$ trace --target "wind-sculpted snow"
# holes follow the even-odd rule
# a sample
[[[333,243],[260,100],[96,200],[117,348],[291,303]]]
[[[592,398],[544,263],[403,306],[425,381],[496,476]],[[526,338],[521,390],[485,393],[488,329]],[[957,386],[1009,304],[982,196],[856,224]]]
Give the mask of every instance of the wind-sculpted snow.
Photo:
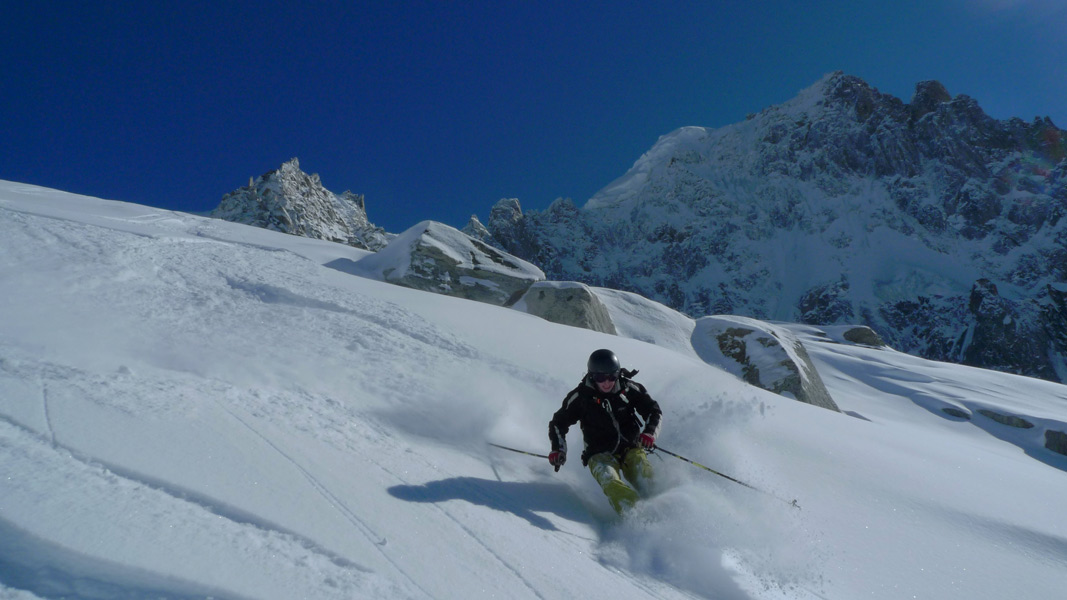
[[[619,337],[551,323],[518,311],[391,285],[326,266],[368,255],[347,245],[0,181],[0,598],[482,598],[837,599],[931,597],[948,599],[1056,597],[1067,584],[1067,533],[1057,499],[1067,494],[1067,457],[1043,447],[1042,433],[1067,423],[1063,385],[920,359],[886,348],[850,342],[843,330],[777,323],[800,339],[842,413],[805,405],[745,383],[682,345],[694,331],[691,319],[625,293],[597,290],[618,328]],[[747,488],[660,452],[653,455],[657,489],[624,520],[618,519],[576,456],[557,474],[545,460],[488,446],[488,441],[540,454],[548,451],[545,424],[581,376],[590,351],[611,347],[665,409],[660,445],[752,486]],[[1017,417],[1035,425],[1026,430],[1000,422],[985,413]],[[972,414],[969,420],[939,410],[947,405]],[[580,448],[577,427],[568,438]],[[798,499],[799,511],[780,499]]]

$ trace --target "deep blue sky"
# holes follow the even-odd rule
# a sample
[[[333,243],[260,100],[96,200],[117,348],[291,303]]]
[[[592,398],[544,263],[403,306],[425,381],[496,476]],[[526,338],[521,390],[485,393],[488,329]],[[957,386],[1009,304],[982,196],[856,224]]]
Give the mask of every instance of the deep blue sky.
[[[542,209],[559,196],[581,203],[627,170],[662,135],[684,125],[720,127],[787,100],[828,72],[840,69],[908,102],[918,81],[937,78],[954,94],[968,94],[995,118],[1048,116],[1067,129],[1067,4],[1061,0],[1020,0],[603,2],[436,1],[432,2],[22,2],[5,2],[0,29],[0,178],[101,197],[188,211],[211,210],[224,194],[295,156],[332,191],[364,193],[371,221],[396,233],[425,218],[462,227],[473,212],[486,219],[490,207],[501,197],[518,197],[525,208]]]

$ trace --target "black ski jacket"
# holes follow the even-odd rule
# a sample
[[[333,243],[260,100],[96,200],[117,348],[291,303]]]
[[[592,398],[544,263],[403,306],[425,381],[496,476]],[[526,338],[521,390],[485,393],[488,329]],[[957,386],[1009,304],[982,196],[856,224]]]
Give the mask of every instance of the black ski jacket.
[[[549,424],[549,435],[552,450],[567,453],[566,435],[571,425],[579,422],[583,434],[585,447],[582,457],[583,465],[587,464],[589,457],[602,452],[608,452],[618,455],[637,445],[637,437],[643,432],[658,437],[662,412],[657,402],[651,398],[644,386],[625,377],[619,378],[611,392],[602,394],[590,377],[586,376],[580,384],[566,396],[561,407],[553,416]]]

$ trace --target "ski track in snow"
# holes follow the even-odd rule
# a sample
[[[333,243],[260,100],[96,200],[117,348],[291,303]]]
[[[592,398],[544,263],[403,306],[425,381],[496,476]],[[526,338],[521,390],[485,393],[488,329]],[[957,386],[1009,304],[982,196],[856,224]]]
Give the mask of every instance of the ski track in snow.
[[[300,537],[285,528],[256,516],[241,513],[236,508],[227,508],[226,503],[191,490],[178,487],[166,481],[144,477],[127,468],[77,451],[58,443],[52,443],[55,447],[87,465],[99,467],[125,479],[165,493],[173,498],[195,504],[201,508],[240,524],[269,529],[287,535]],[[393,566],[399,574],[428,597],[433,596],[406,573],[404,568],[390,556],[386,546],[386,539],[358,517],[329,489],[294,458],[223,402],[216,399],[215,403],[235,420],[261,440],[302,474],[309,485],[363,534]],[[535,598],[546,598],[538,587],[523,576],[520,567],[515,565],[481,539],[480,534],[454,515],[442,505],[434,503],[433,508],[448,519],[474,543],[482,548],[489,558],[509,571]],[[23,361],[20,371],[25,377],[34,374],[42,383],[42,389],[48,388],[48,378],[54,378],[58,381],[71,381],[93,377],[74,368],[55,365],[31,366]],[[344,564],[344,560],[318,546],[309,539],[300,538],[303,546],[314,549],[336,562]],[[374,463],[399,483],[410,485],[410,481],[382,464]],[[419,454],[408,458],[417,457],[430,471],[439,469]],[[109,398],[109,403],[118,409],[121,405],[121,396]],[[56,434],[49,418],[46,436],[54,439]],[[264,416],[285,420],[284,414],[260,413]],[[361,422],[370,427],[375,427],[373,420],[368,419]],[[478,494],[493,494],[479,487]],[[662,597],[649,590],[652,597]],[[329,431],[329,427],[324,425],[320,430]]]
[[[239,525],[274,533],[294,539],[302,547],[343,568],[352,568],[368,573],[372,571],[321,547],[318,543],[257,515],[250,514],[223,501],[159,478],[147,477],[131,469],[65,445],[58,440],[48,405],[48,377],[56,378],[60,382],[92,377],[74,368],[55,365],[32,366],[22,361],[16,370],[10,366],[9,361],[4,361],[5,369],[14,374],[20,374],[24,377],[35,376],[40,384],[46,432],[39,432],[0,413],[0,420],[40,439],[56,450],[90,468],[103,470],[128,482],[165,494],[174,500],[192,505]],[[217,404],[239,423],[260,439],[302,474],[310,486],[365,536],[373,547],[377,547],[385,559],[424,597],[432,597],[388,553],[379,549],[388,542],[356,515],[334,494],[312,474],[273,442],[216,399]]]
[[[27,360],[11,360],[0,345],[0,382],[5,376],[38,381],[45,431],[38,431],[6,415],[0,414],[0,421],[38,439],[66,457],[81,464],[86,468],[104,473],[109,477],[165,495],[172,501],[192,506],[243,527],[249,527],[263,535],[278,536],[291,540],[304,550],[314,554],[342,569],[353,569],[362,573],[374,572],[323,548],[316,542],[259,516],[248,513],[223,501],[159,478],[147,477],[128,468],[63,444],[54,424],[48,399],[51,379],[57,382],[71,382],[94,377],[75,368],[52,364],[39,365]],[[353,524],[362,527],[372,544],[384,544],[384,539],[356,517],[318,480],[272,442],[234,414],[227,410],[235,419],[265,442],[302,473],[314,489],[348,518],[356,519]],[[119,578],[113,583],[97,579],[93,585],[119,589],[136,589],[138,585],[122,580],[122,575],[115,575]],[[21,537],[29,540],[44,553],[52,554],[56,552],[51,542],[38,541],[32,533],[20,533]],[[431,597],[387,555],[385,556],[419,593],[419,597]],[[11,552],[22,553],[23,549],[9,549],[0,559],[3,564],[24,564]],[[215,591],[204,595],[234,598],[232,594]],[[159,593],[169,597],[186,597],[173,590]],[[62,577],[73,580],[83,577],[73,572]],[[122,408],[121,404],[110,403],[113,408]],[[87,397],[92,398],[94,394],[90,392]],[[112,397],[112,401],[121,399]]]
[[[41,393],[42,405],[42,409],[47,433],[50,443],[53,447],[57,447],[57,442],[54,428],[52,422],[50,411],[49,402],[48,386],[46,381],[41,377],[39,381]]]
[[[543,599],[549,597],[532,581],[522,574],[522,567],[515,564],[483,539],[484,535],[470,525],[448,508],[446,502],[435,501],[429,503],[433,511],[440,514],[450,522],[470,540],[484,551],[488,558],[499,564],[535,597]],[[515,513],[518,518],[524,510],[513,506],[514,499],[502,493],[497,492],[469,478],[458,477],[443,471],[420,452],[410,457],[418,460],[427,470],[441,473],[448,477],[444,481],[459,481],[466,491],[461,494],[455,494],[455,498],[461,498],[473,505],[482,504]],[[685,590],[670,587],[670,594],[665,596],[642,576],[603,561],[594,564],[627,580],[651,598],[665,598],[672,597],[699,598]],[[604,539],[588,538],[559,529],[555,524],[550,524],[555,532],[571,534],[557,538],[579,552],[596,551]],[[407,489],[423,488],[378,461],[373,461],[374,465]],[[499,481],[504,481],[495,466],[490,464]],[[602,538],[604,531],[594,527],[590,529]],[[490,463],[496,462],[490,458]]]
[[[171,525],[192,531],[192,536],[214,538],[214,542],[205,540],[206,548],[236,543],[248,550],[258,547],[270,552],[255,559],[264,565],[273,563],[296,580],[307,579],[297,571],[306,566],[338,582],[338,598],[349,597],[345,589],[366,591],[369,577],[379,578],[371,570],[322,550],[313,542],[281,529],[264,528],[262,522],[231,518],[211,505],[190,497],[182,490],[170,489],[153,481],[143,481],[131,473],[118,471],[89,457],[81,456],[60,445],[55,447],[40,435],[5,417],[0,417],[0,449],[16,453],[9,469],[29,462],[43,473],[57,473],[65,485],[79,488],[92,505],[97,498],[111,505],[102,512],[136,514],[146,509]],[[73,587],[86,578],[86,567],[76,559],[66,566],[55,562],[55,555],[64,556],[63,542],[48,541],[31,532],[22,531],[0,517],[0,526],[10,531],[18,531],[24,541],[13,546],[0,543],[0,567],[11,564],[17,571],[30,570],[39,563],[59,571],[42,574],[46,579],[37,582],[32,576],[16,577],[17,583],[50,597],[50,590],[60,581],[69,581]],[[93,563],[89,567],[100,571],[94,585],[115,589],[119,598],[144,587],[141,580],[146,579],[163,588],[153,592],[169,597],[203,597],[238,598],[242,597],[224,590],[226,577],[221,577],[216,590],[187,591],[180,581],[168,584],[175,574],[153,572],[151,567],[132,570]],[[393,585],[381,582],[370,586],[409,598]],[[34,450],[25,441],[26,436],[36,439],[50,450]],[[152,503],[124,508],[131,499]],[[17,472],[0,468],[0,476]],[[23,494],[37,491],[29,484]],[[65,503],[64,498],[55,498],[50,503]],[[147,521],[142,527],[146,530],[155,529]],[[46,502],[44,496],[37,496],[37,504]],[[165,515],[187,515],[171,520]],[[27,556],[26,547],[38,549]],[[114,581],[105,579],[109,572]]]
[[[478,533],[463,523],[442,506],[436,503],[432,505],[436,511],[443,515],[483,549],[491,558],[502,566],[508,571],[527,589],[536,597],[544,600],[545,596],[526,578],[522,575],[521,570],[506,560],[497,552],[482,540]],[[399,481],[403,482],[404,480],[397,477]]]
[[[353,511],[325,485],[281,448],[242,418],[219,402],[218,404],[233,418],[265,443],[302,474],[308,484],[364,536],[393,567],[404,578],[414,587],[419,590],[428,597],[433,596],[417,582],[384,548],[389,541],[377,532]]]
[[[520,584],[528,590],[535,597],[544,600],[546,596],[530,580],[523,576],[521,569],[510,562],[497,551],[483,541],[479,533],[467,525],[445,508],[443,503],[436,502],[431,505],[433,510],[442,515],[452,523],[485,552],[489,558],[502,566],[517,579]],[[414,487],[412,482],[386,466],[379,461],[373,461],[376,467],[404,486]],[[440,469],[419,453],[418,458],[428,470],[439,471]],[[484,495],[494,495],[493,493],[483,488],[477,488],[477,493]],[[506,504],[509,500],[499,495],[495,496]]]

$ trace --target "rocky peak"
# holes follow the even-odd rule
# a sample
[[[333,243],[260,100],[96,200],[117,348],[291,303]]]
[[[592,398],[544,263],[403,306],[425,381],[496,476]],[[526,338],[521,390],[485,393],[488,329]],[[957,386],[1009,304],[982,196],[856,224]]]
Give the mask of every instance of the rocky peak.
[[[484,242],[488,241],[492,237],[489,231],[480,221],[476,215],[471,215],[470,219],[465,227],[461,231],[468,236],[474,239]]]
[[[1059,163],[1060,176],[1067,171],[1067,163],[1063,162],[1067,155],[1067,136],[1064,131],[1056,127],[1048,116],[1041,118],[1035,118],[1033,122],[1029,127],[1027,133],[1027,139],[1028,145],[1043,156],[1050,165]]]
[[[508,198],[506,199],[500,199],[492,208],[490,212],[489,222],[491,226],[507,227],[522,220],[523,212],[518,198]]]
[[[882,95],[875,89],[858,77],[847,75],[841,72],[837,72],[827,80],[825,91],[826,98],[854,109],[857,121],[865,121],[875,112],[882,100]]]
[[[917,83],[915,92],[909,106],[913,120],[918,119],[927,114],[936,110],[938,105],[944,103],[951,101],[952,97],[947,90],[944,85],[937,81],[930,80]]]
[[[301,171],[298,157],[294,157],[288,161],[284,162],[278,169],[268,172],[259,178],[266,179],[276,178],[281,181],[291,181],[303,179],[312,181],[316,184],[321,185],[321,181],[318,174],[308,174]]]
[[[363,216],[366,217],[365,198],[363,194],[356,194],[348,190],[347,190],[341,194],[341,199],[363,212]]]
[[[248,186],[242,187],[224,196],[217,208],[209,214],[213,217],[279,231],[285,233],[348,244],[363,249],[376,250],[385,246],[391,237],[382,229],[371,224],[367,217],[364,196],[347,191],[340,195],[333,194],[323,186],[318,174],[308,174],[302,171],[296,157],[277,168],[262,175]]]

